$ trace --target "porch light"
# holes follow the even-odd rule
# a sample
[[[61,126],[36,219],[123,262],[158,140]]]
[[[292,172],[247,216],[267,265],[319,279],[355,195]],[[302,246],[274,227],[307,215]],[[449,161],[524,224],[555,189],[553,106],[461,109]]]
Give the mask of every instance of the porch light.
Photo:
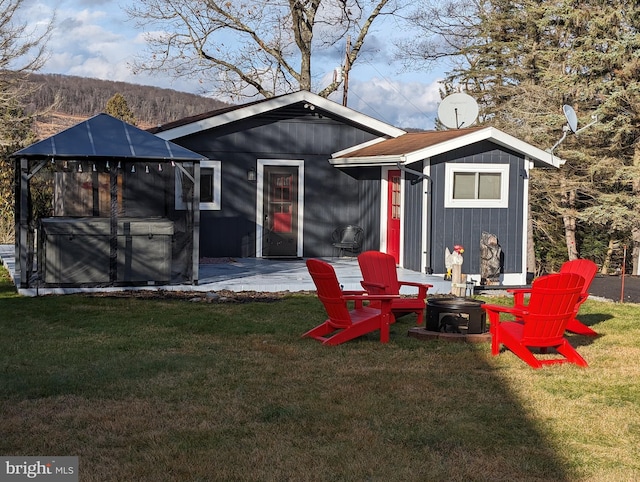
[[[247,181],[250,182],[255,182],[256,180],[256,173],[255,169],[251,168],[247,171]]]

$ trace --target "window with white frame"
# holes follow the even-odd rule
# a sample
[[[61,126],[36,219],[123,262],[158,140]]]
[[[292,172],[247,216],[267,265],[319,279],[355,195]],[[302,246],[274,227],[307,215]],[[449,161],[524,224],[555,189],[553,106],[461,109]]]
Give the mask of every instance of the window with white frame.
[[[221,210],[221,162],[212,160],[200,161],[200,210]],[[176,210],[182,210],[186,209],[186,203],[184,197],[184,190],[185,175],[180,169],[175,169],[175,204]],[[192,182],[188,179],[187,182]]]
[[[446,185],[445,200],[445,207],[467,207],[484,208],[488,207],[501,208],[508,208],[509,184],[509,164],[446,164],[445,171],[445,181]]]

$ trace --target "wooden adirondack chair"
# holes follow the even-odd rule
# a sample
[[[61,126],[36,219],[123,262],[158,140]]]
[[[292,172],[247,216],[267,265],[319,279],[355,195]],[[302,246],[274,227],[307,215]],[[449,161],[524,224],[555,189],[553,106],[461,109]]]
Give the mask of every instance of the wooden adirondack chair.
[[[481,306],[488,313],[492,340],[492,355],[498,355],[501,343],[533,368],[541,368],[543,365],[570,362],[586,368],[587,363],[569,343],[565,336],[566,325],[574,315],[575,307],[584,289],[585,279],[580,275],[573,273],[557,273],[538,278],[533,282],[529,302],[526,306],[510,307],[485,304]],[[543,354],[549,348],[554,348],[563,357],[542,359],[535,356],[530,348],[540,348]],[[516,319],[512,321],[500,321],[501,312],[513,315]]]
[[[573,316],[567,324],[567,331],[587,336],[598,336],[597,332],[585,325],[576,318],[581,305],[588,298],[590,286],[597,272],[597,265],[592,261],[585,259],[578,259],[565,262],[561,267],[560,273],[575,273],[585,278],[585,284],[583,290],[576,304]],[[526,306],[524,295],[530,293],[531,289],[510,289],[509,292],[513,293],[514,299],[514,307]]]
[[[324,306],[329,318],[323,323],[302,335],[304,337],[310,337],[320,341],[326,345],[337,345],[376,330],[380,330],[380,340],[383,344],[389,341],[389,326],[396,321],[391,311],[391,301],[398,296],[382,295],[369,295],[364,291],[342,291],[333,267],[329,264],[323,261],[315,259],[308,259],[306,265],[316,287],[318,296]],[[378,302],[378,307],[364,305],[363,301]],[[354,300],[355,307],[351,311],[346,303]]]
[[[358,261],[363,278],[361,285],[371,295],[381,294],[394,295],[399,295],[402,286],[410,286],[418,289],[416,297],[398,297],[392,301],[391,308],[394,315],[401,315],[414,312],[417,314],[417,324],[419,325],[423,322],[426,303],[427,292],[433,285],[423,283],[403,281],[398,280],[394,256],[378,251],[366,251],[358,256]]]

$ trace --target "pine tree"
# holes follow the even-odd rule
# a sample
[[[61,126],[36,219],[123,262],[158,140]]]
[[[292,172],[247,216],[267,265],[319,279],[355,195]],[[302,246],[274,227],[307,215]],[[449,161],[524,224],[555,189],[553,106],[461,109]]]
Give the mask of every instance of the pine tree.
[[[640,91],[638,83],[640,42],[639,30],[640,10],[635,1],[569,0],[544,1],[478,0],[474,2],[449,2],[414,17],[429,34],[430,51],[419,45],[413,51],[428,63],[446,56],[456,62],[445,80],[449,86],[459,86],[479,100],[483,120],[535,145],[551,147],[560,139],[565,120],[561,110],[563,104],[570,104],[578,114],[580,127],[591,121],[591,114],[597,114],[600,122],[577,136],[571,135],[553,152],[567,161],[556,173],[534,171],[531,184],[531,201],[537,240],[547,240],[550,245],[560,242],[557,219],[562,219],[562,232],[569,259],[577,258],[579,244],[587,226],[598,227],[605,237],[610,234],[622,239],[634,233],[634,263],[640,252],[640,227],[635,215],[640,189],[640,154],[638,150]]]
[[[119,119],[132,125],[136,125],[136,120],[134,115],[130,109],[128,104],[126,100],[122,94],[116,93],[107,101],[106,106],[106,113],[114,117]]]

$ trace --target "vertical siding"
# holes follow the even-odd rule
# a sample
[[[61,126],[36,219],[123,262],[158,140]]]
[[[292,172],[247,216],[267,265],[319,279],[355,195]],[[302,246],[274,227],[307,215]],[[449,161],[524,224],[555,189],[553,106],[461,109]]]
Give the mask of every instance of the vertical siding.
[[[245,181],[247,169],[256,168],[256,159],[304,160],[305,190],[303,257],[332,256],[331,235],[334,229],[346,224],[360,224],[365,230],[365,247],[379,248],[380,190],[379,169],[341,171],[328,164],[332,153],[374,139],[376,134],[331,118],[317,111],[314,116],[300,105],[188,136],[173,141],[211,159],[220,160],[222,165],[221,198],[221,211],[201,211],[200,253],[204,257],[243,257],[256,255],[256,184]]]
[[[440,273],[445,272],[444,259],[446,246],[451,250],[454,244],[462,244],[465,249],[463,271],[467,273],[480,273],[480,238],[483,230],[497,235],[504,256],[503,273],[519,273],[523,271],[522,247],[523,243],[523,205],[528,200],[523,199],[523,185],[524,159],[515,153],[499,147],[489,142],[483,142],[453,151],[431,159],[431,175],[433,179],[433,221],[431,237],[432,259],[434,271]],[[445,190],[445,162],[464,163],[506,163],[510,164],[509,177],[509,208],[444,208]]]
[[[403,266],[408,269],[418,271],[422,271],[422,235],[423,223],[426,219],[423,215],[423,193],[425,189],[424,184],[427,180],[420,180],[415,176],[409,173],[405,173],[404,190],[404,217],[403,232],[404,236],[403,247]],[[420,162],[420,165],[412,164],[410,168],[417,171],[422,171],[422,166]]]

